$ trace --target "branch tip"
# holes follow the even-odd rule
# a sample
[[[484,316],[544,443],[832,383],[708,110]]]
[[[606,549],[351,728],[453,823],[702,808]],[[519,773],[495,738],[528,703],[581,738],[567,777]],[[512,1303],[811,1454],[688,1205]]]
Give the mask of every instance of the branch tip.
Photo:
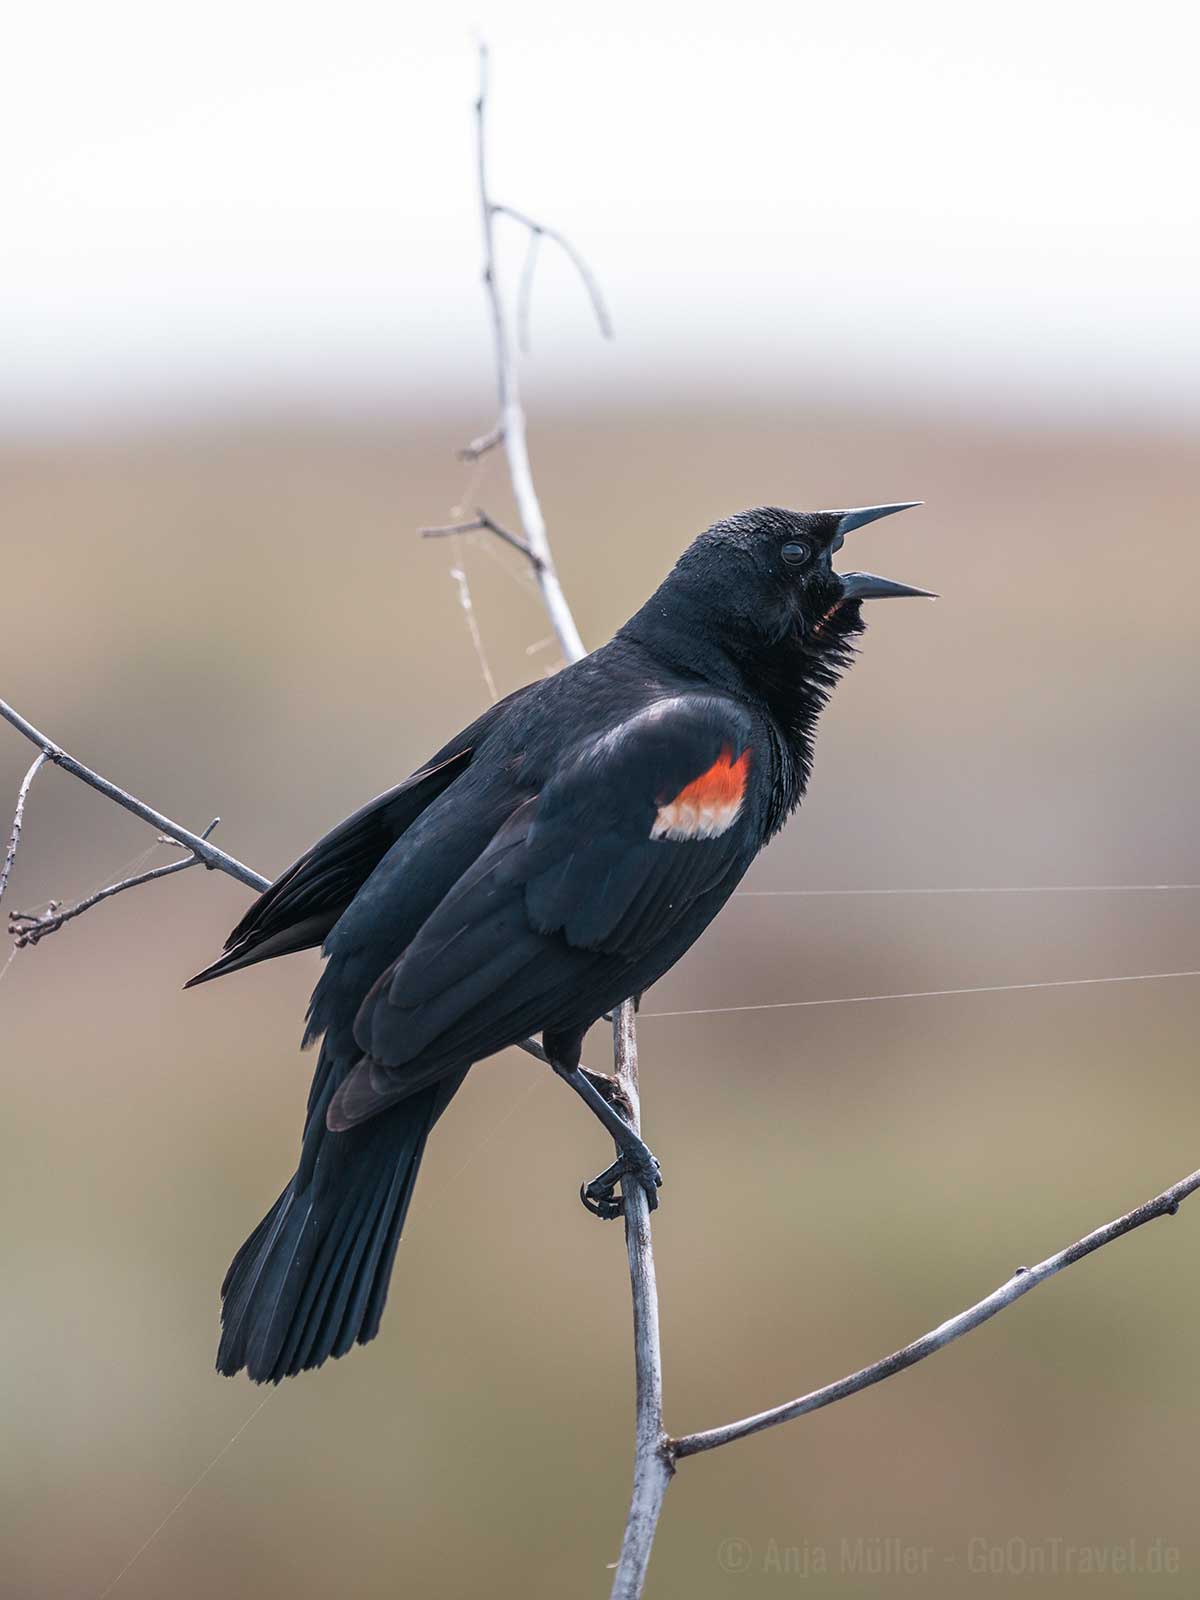
[[[503,426],[498,423],[486,433],[469,442],[457,451],[458,458],[469,464],[474,463],[491,450],[504,442],[505,435]]]
[[[522,282],[522,299],[526,301],[531,290],[537,243],[543,237],[557,245],[569,260],[581,282],[589,299],[602,337],[610,341],[614,336],[613,325],[597,278],[583,254],[562,232],[545,224],[519,209],[504,203],[484,200],[490,217],[504,216],[526,229],[530,236],[530,246]]]
[[[29,793],[37,774],[51,757],[49,750],[43,747],[28,769],[19,787],[8,844],[0,872],[0,899],[6,890],[17,853],[23,826],[25,809]]]

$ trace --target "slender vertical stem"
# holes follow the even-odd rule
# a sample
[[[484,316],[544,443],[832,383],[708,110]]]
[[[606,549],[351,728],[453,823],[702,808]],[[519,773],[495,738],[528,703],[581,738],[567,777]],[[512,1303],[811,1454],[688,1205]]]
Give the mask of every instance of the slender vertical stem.
[[[525,412],[521,403],[510,334],[496,262],[494,239],[495,207],[490,196],[487,179],[486,120],[488,82],[488,54],[486,44],[480,47],[480,87],[476,102],[477,160],[484,254],[483,278],[492,326],[500,416],[497,429],[503,441],[513,492],[527,543],[535,559],[536,576],[550,620],[568,664],[587,654],[556,572],[541,507],[534,487],[527,445]]]
[[[641,1184],[622,1184],[626,1244],[632,1288],[636,1390],[635,1461],[629,1512],[611,1593],[613,1600],[638,1600],[642,1593],[663,1498],[674,1468],[663,1424],[663,1385],[657,1290],[648,1201]],[[615,1073],[632,1110],[632,1125],[641,1132],[634,1003],[627,1001],[613,1014]]]

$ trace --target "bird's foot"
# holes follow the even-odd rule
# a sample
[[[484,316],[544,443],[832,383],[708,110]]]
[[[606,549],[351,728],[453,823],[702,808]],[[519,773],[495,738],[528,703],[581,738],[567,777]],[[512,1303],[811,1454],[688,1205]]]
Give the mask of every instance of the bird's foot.
[[[580,1197],[585,1207],[593,1214],[605,1220],[613,1220],[624,1215],[624,1194],[629,1183],[634,1182],[640,1185],[646,1195],[649,1211],[655,1210],[658,1205],[657,1191],[662,1182],[659,1163],[647,1146],[639,1140],[637,1144],[623,1151],[616,1161],[595,1178],[581,1186]],[[619,1183],[622,1191],[619,1196],[616,1191]]]

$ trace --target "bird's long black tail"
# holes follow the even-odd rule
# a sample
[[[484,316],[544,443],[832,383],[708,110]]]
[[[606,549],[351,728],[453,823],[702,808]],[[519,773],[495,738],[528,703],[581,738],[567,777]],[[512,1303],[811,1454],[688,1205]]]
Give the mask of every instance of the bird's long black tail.
[[[318,1094],[298,1172],[234,1258],[222,1287],[222,1329],[217,1369],[230,1376],[244,1368],[253,1380],[276,1382],[346,1353],[355,1342],[366,1343],[378,1332],[395,1255],[429,1131],[461,1083],[465,1072],[425,1088],[364,1125],[343,1133],[329,1133],[324,1126],[324,1096]]]

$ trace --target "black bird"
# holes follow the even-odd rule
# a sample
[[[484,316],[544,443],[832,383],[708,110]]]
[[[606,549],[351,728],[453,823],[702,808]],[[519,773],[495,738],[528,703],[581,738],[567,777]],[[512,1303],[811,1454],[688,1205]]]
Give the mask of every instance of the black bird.
[[[724,904],[759,851],[801,800],[810,773],[816,718],[851,656],[863,599],[928,593],[864,573],[835,574],[831,562],[848,532],[914,503],[840,511],[751,510],[716,524],[694,541],[650,599],[608,644],[573,666],[501,700],[406,781],[365,806],[309,850],[259,897],[197,983],[274,956],[323,944],[327,963],[311,999],[305,1043],[322,1038],[296,1174],[234,1259],[224,1283],[218,1370],[277,1382],[377,1334],[397,1246],[428,1135],[474,1063],[539,1031],[549,1063],[586,1100],[618,1142],[621,1158],[581,1191],[597,1215],[620,1215],[618,1184],[641,1183],[656,1204],[658,1163],[625,1121],[612,1082],[579,1067],[583,1035],[605,1012],[654,983],[686,952]]]

